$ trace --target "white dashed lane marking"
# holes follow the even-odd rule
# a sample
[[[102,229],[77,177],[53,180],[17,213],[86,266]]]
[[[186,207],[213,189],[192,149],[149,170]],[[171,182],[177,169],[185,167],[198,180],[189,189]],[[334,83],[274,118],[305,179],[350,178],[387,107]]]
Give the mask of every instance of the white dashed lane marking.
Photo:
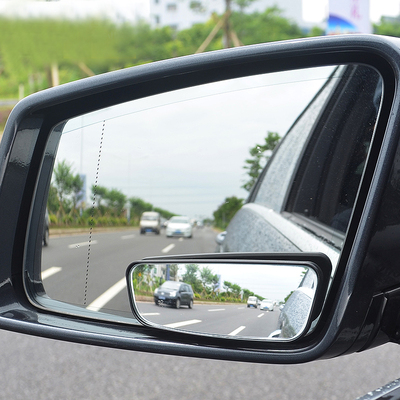
[[[92,311],[98,311],[102,308],[125,288],[126,288],[126,278],[123,278],[111,287],[105,292],[85,308]]]
[[[242,326],[238,328],[229,334],[231,336],[235,336],[247,327],[244,326]]]
[[[49,268],[44,271],[43,270],[41,274],[42,280],[43,280],[61,271],[63,269],[60,267],[56,267],[54,266]]]
[[[162,248],[162,253],[167,253],[175,247],[175,244],[171,244],[169,245],[163,249]]]
[[[95,244],[97,244],[97,240],[91,240],[93,241],[89,241],[77,243],[69,245],[68,248],[72,249],[77,248],[83,247]]]
[[[166,327],[173,328],[177,328],[181,327],[198,323],[202,322],[201,320],[193,319],[195,320],[190,320],[174,323],[163,325]]]
[[[125,235],[121,237],[122,240],[126,240],[135,238],[135,235],[133,234],[129,234],[131,235]]]

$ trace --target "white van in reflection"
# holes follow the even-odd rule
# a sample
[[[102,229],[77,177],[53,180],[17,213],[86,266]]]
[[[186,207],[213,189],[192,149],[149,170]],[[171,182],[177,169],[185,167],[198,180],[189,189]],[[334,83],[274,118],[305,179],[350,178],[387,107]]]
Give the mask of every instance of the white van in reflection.
[[[159,213],[151,211],[152,212],[144,212],[141,217],[140,222],[140,234],[144,234],[147,232],[154,232],[159,235],[161,228],[161,217]]]

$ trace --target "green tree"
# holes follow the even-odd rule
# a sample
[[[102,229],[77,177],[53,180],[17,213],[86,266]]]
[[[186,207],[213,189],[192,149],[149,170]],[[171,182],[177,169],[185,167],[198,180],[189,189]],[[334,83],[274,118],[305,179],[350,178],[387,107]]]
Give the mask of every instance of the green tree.
[[[53,186],[53,184],[50,184],[49,193],[47,202],[47,206],[50,213],[55,214],[58,212],[60,205],[60,200],[59,200],[56,187]]]
[[[154,206],[150,203],[145,202],[145,201],[140,198],[136,197],[133,197],[129,199],[131,214],[131,218],[133,222],[138,224],[141,216],[143,212],[148,211],[152,211]]]
[[[396,37],[400,37],[400,21],[386,21],[383,17],[380,22],[380,24],[374,24],[373,28],[375,34],[390,36]]]
[[[225,288],[226,293],[230,294],[232,292],[232,288],[233,284],[232,283],[228,281],[224,281],[223,284],[224,290]]]
[[[325,35],[325,31],[321,28],[317,26],[316,26],[312,28],[311,29],[309,33],[308,32],[308,37],[324,36]]]
[[[116,189],[112,189],[108,191],[107,191],[105,199],[106,199],[107,203],[107,205],[111,213],[116,216],[121,216],[122,212],[123,212],[126,201],[126,196],[120,191]]]
[[[75,211],[77,207],[77,203],[81,200],[82,200],[82,195],[83,181],[79,175],[80,174],[76,174],[73,178],[72,183],[73,203],[73,208]]]
[[[244,200],[233,196],[225,199],[224,203],[219,206],[217,210],[213,213],[214,219],[214,225],[221,229],[226,229],[229,223],[238,210],[242,207]]]
[[[173,278],[171,279],[176,280],[178,274],[178,270],[179,270],[178,264],[170,264],[169,266],[170,274],[170,278]]]
[[[154,207],[153,210],[160,213],[161,216],[167,219],[169,219],[176,214],[173,213],[168,211],[168,210],[163,209],[158,207]]]
[[[248,297],[250,296],[254,296],[254,292],[253,292],[248,289],[243,289],[243,300],[246,301],[247,301]]]
[[[120,67],[125,67],[143,64],[164,59],[170,58],[174,56],[172,49],[174,48],[174,31],[169,27],[165,27],[153,29],[146,23],[142,21],[135,25],[127,24],[122,25],[118,31],[116,48],[119,58],[118,62]]]
[[[184,282],[190,284],[195,292],[200,293],[202,290],[202,285],[197,275],[199,271],[199,267],[198,264],[188,264],[185,266],[186,270],[186,271],[182,278]]]
[[[92,185],[92,193],[93,197],[97,204],[98,209],[101,215],[110,214],[111,216],[120,217],[124,209],[126,201],[126,196],[120,191],[116,189],[112,189],[110,190],[102,186],[98,186]]]
[[[231,287],[232,292],[235,297],[238,298],[239,298],[242,290],[240,286],[237,284],[233,284]]]
[[[204,290],[209,293],[213,291],[215,287],[218,282],[218,277],[215,273],[214,275],[212,271],[209,267],[205,267],[201,269],[200,273],[200,277]]]
[[[282,16],[282,11],[277,7],[271,7],[262,12],[256,12],[251,14],[237,13],[232,13],[231,20],[237,34],[240,40],[244,45],[292,39],[301,38],[305,36],[298,26]]]
[[[93,198],[93,199],[96,203],[98,208],[101,209],[102,205],[102,200],[106,198],[108,190],[106,187],[97,185],[92,185],[91,190]]]
[[[53,176],[53,186],[55,187],[59,201],[59,211],[63,214],[74,210],[78,199],[77,198],[79,192],[81,192],[83,185],[82,181],[78,174],[73,173],[72,165],[68,164],[64,159],[63,161],[59,162],[54,169]]]
[[[135,288],[140,289],[142,285],[143,285],[146,281],[150,287],[152,282],[151,279],[151,271],[154,267],[154,265],[148,264],[141,264],[137,266],[136,266],[132,276],[133,278],[133,284]]]
[[[243,168],[247,170],[248,180],[241,186],[248,191],[250,191],[254,185],[263,168],[268,160],[270,156],[272,149],[273,151],[280,139],[279,133],[269,131],[267,135],[264,140],[266,142],[263,144],[257,144],[249,150],[251,158],[245,160],[245,164]]]

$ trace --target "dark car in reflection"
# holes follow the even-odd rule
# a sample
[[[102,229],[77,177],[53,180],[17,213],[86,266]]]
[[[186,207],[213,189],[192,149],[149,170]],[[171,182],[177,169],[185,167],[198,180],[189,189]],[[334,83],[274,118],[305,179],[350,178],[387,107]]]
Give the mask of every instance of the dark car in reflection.
[[[161,305],[163,304],[172,306],[179,309],[182,305],[186,305],[190,310],[193,306],[193,302],[194,296],[193,291],[191,285],[182,282],[170,281],[165,281],[160,287],[155,290],[154,295],[154,301],[156,305]]]

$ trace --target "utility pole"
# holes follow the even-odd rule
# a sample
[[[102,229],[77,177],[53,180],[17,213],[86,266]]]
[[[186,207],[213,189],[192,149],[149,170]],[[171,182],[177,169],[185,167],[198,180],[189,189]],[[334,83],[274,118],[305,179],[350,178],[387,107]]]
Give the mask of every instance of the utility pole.
[[[225,0],[225,13],[227,16],[224,21],[224,38],[223,42],[224,44],[224,48],[230,48],[232,47],[231,28],[230,18],[231,12],[231,0]]]

